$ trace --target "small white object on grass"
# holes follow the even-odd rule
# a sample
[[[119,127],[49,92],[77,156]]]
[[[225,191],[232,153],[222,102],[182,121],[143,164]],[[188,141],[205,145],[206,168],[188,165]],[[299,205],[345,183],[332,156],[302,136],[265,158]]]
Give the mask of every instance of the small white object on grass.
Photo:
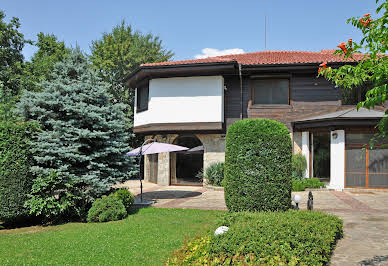
[[[227,232],[229,228],[226,226],[221,226],[216,229],[214,234],[215,236],[223,234]]]

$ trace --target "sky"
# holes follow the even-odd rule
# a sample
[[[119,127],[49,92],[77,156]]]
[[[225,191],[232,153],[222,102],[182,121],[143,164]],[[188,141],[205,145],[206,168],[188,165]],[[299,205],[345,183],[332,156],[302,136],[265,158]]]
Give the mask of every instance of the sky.
[[[103,32],[108,32],[123,19],[135,29],[145,33],[151,33],[161,38],[164,47],[175,53],[173,60],[191,59],[224,54],[270,50],[290,50],[319,51],[323,49],[335,49],[338,44],[351,38],[355,41],[361,40],[361,33],[351,25],[346,23],[347,19],[354,16],[361,16],[366,13],[372,13],[373,18],[377,6],[374,0],[238,0],[209,0],[205,1],[165,0],[109,1],[73,0],[60,1],[26,0],[3,0],[0,6],[8,18],[19,17],[21,24],[20,30],[27,39],[36,40],[36,35],[41,32],[54,34],[69,46],[80,46],[86,53],[90,52],[91,41],[101,39]],[[30,58],[36,49],[28,44],[23,51],[26,58]],[[267,41],[265,46],[265,16],[267,27]]]

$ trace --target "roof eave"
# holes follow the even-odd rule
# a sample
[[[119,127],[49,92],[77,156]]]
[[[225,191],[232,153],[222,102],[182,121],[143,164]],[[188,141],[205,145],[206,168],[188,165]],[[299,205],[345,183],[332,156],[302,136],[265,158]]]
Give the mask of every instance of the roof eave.
[[[143,72],[147,71],[151,74],[158,71],[166,74],[174,70],[180,70],[181,74],[186,71],[192,70],[196,70],[194,69],[200,70],[204,68],[218,70],[216,69],[225,70],[225,66],[232,67],[234,68],[237,63],[236,61],[223,61],[221,62],[214,62],[198,63],[182,64],[160,65],[153,65],[149,66],[147,65],[139,67],[132,72],[127,75],[122,79],[124,84],[130,87],[134,85],[137,82],[144,79],[148,75],[143,75],[143,78],[140,74]]]
[[[139,67],[132,72],[128,74],[122,79],[124,84],[130,87],[137,82],[144,78],[136,79],[142,71],[155,71],[162,70],[167,72],[172,69],[185,69],[193,68],[212,67],[216,67],[228,65],[237,65],[238,63],[235,59],[230,61],[211,62],[197,63],[199,62],[193,63],[171,64],[167,65],[144,65]],[[260,70],[272,69],[276,68],[278,70],[291,69],[313,69],[318,68],[319,61],[314,63],[296,63],[274,64],[241,64],[243,70],[249,71]],[[340,66],[346,64],[355,64],[355,62],[329,62],[329,64],[335,67]]]
[[[315,120],[295,121],[291,122],[292,126],[294,130],[299,131],[304,129],[317,128],[334,128],[355,127],[376,126],[381,119],[381,117],[367,117],[369,118],[363,117],[356,118],[340,117],[335,118],[328,118]]]

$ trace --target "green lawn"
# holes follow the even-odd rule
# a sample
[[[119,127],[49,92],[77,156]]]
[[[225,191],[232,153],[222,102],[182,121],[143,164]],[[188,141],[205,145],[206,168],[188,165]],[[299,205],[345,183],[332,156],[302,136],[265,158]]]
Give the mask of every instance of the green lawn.
[[[34,265],[81,265],[162,265],[166,260],[173,250],[180,248],[185,238],[190,238],[198,234],[214,229],[218,217],[223,211],[145,208],[121,221],[104,223],[71,223],[55,226],[40,227],[40,226],[0,231],[0,265],[19,265],[23,264]]]

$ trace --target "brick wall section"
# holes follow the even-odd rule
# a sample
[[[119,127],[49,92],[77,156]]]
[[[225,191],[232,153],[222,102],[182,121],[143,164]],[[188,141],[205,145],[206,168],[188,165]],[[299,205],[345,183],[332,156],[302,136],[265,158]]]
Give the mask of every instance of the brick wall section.
[[[352,106],[318,105],[314,106],[313,105],[297,106],[292,106],[292,105],[286,108],[255,108],[254,106],[248,107],[248,118],[266,118],[278,121],[284,123],[292,133],[292,129],[291,122],[296,120],[303,119],[316,116],[334,112],[343,110],[348,109],[355,108]]]

